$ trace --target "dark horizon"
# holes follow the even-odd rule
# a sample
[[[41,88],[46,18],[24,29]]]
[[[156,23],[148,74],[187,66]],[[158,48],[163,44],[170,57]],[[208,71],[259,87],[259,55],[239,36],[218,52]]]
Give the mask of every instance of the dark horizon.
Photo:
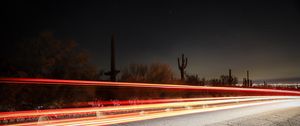
[[[110,59],[109,43],[112,32],[117,32],[116,49],[116,67],[121,70],[131,63],[137,63],[148,64],[157,62],[164,63],[171,65],[174,73],[179,74],[176,59],[183,53],[189,58],[189,62],[186,71],[191,74],[197,74],[201,77],[210,78],[216,78],[223,74],[227,74],[229,68],[232,69],[232,74],[238,77],[240,80],[246,76],[246,70],[250,70],[250,77],[255,80],[290,78],[295,78],[300,77],[300,49],[300,35],[300,9],[299,2],[295,1],[274,1],[270,2],[252,1],[205,1],[197,2],[175,1],[146,2],[102,1],[87,2],[71,1],[31,1],[19,0],[21,1],[5,2],[2,12],[4,12],[5,25],[1,32],[3,36],[1,39],[4,48],[24,38],[29,38],[37,36],[39,32],[48,31],[53,32],[57,37],[72,38],[78,43],[80,47],[89,51],[92,57],[92,62],[100,68],[109,71]]]

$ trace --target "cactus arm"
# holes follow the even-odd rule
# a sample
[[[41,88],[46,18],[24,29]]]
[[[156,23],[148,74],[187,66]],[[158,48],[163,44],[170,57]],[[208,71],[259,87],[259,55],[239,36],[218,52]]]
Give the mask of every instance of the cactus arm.
[[[178,64],[178,68],[181,69],[180,63],[180,59],[178,58],[177,57]]]
[[[185,69],[187,67],[188,59],[186,57],[184,67]]]

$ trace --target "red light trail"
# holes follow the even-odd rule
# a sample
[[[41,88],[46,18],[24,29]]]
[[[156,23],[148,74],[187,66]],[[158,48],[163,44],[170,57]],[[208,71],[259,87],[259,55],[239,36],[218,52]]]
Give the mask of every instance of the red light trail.
[[[56,114],[75,114],[97,112],[115,112],[114,114],[101,114],[98,118],[97,116],[76,118],[49,120],[37,122],[31,122],[16,124],[11,124],[21,126],[42,125],[61,126],[66,125],[109,125],[113,124],[126,123],[134,121],[138,121],[157,118],[188,114],[194,113],[214,111],[218,110],[234,108],[239,107],[244,107],[254,105],[265,104],[275,102],[281,102],[299,98],[300,97],[276,96],[269,96],[267,97],[245,97],[241,99],[228,99],[220,100],[200,101],[188,102],[166,103],[153,104],[141,105],[117,106],[100,108],[84,108],[62,109],[51,110],[31,111],[3,113],[0,115],[5,118],[13,117],[13,116],[18,118],[26,116],[31,116],[37,114],[41,117],[45,117],[49,116]],[[125,110],[139,110],[123,113],[116,113],[116,112]]]
[[[118,82],[93,81],[73,80],[48,79],[28,78],[0,78],[0,83],[13,84],[35,84],[44,85],[42,84],[50,85],[54,84],[55,85],[66,85],[87,86],[108,86],[129,87],[137,87],[152,88],[169,89],[190,90],[199,90],[214,91],[235,92],[247,92],[266,93],[270,93],[274,95],[287,95],[300,96],[300,92],[298,91],[279,90],[273,89],[260,89],[248,88],[228,87],[218,87],[198,86],[181,85],[167,84],[159,84],[139,83]]]
[[[74,108],[39,110],[18,111],[12,112],[0,112],[0,124],[25,125],[23,126],[38,125],[94,125],[106,125],[124,123],[135,121],[180,115],[203,112],[247,106],[269,103],[278,101],[282,101],[300,98],[300,92],[295,91],[268,89],[243,88],[233,87],[218,87],[196,86],[183,85],[161,84],[138,83],[116,82],[93,81],[73,80],[43,79],[25,78],[0,78],[0,84],[43,85],[62,85],[85,86],[106,86],[129,87],[154,88],[161,89],[168,89],[185,90],[200,91],[223,92],[232,92],[263,93],[270,95],[271,96],[250,96],[228,97],[189,98],[165,99],[138,100],[133,105],[130,100],[117,101],[122,106],[112,106],[114,101],[99,101],[106,106],[98,107]],[[32,117],[34,119],[28,122],[20,121],[13,124],[7,122],[20,120]],[[45,117],[50,118],[50,120],[35,122],[41,117]],[[79,104],[83,105],[94,104],[94,102],[82,102]],[[61,117],[63,118],[56,118]]]
[[[0,120],[6,119],[9,118],[16,118],[28,116],[38,116],[49,115],[64,114],[83,113],[94,112],[98,111],[105,112],[117,111],[132,110],[149,109],[165,107],[178,107],[194,105],[205,104],[204,105],[220,103],[243,101],[258,100],[266,100],[288,98],[284,96],[281,97],[277,96],[278,97],[269,96],[261,97],[249,96],[245,96],[243,97],[224,97],[204,98],[192,98],[172,100],[174,103],[171,102],[163,103],[158,104],[158,103],[138,105],[129,105],[119,106],[99,107],[79,108],[54,109],[44,110],[31,110],[27,111],[7,112],[0,112]],[[152,100],[144,100],[147,101],[152,102]],[[178,101],[179,102],[174,102],[174,101]]]

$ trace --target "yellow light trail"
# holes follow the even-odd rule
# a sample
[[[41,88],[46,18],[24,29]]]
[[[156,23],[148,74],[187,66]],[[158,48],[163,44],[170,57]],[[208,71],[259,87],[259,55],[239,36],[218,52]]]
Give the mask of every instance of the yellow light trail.
[[[14,118],[28,116],[42,116],[46,115],[63,114],[82,113],[91,112],[95,112],[99,111],[103,112],[110,111],[125,110],[129,110],[128,107],[129,106],[124,106],[116,108],[118,106],[109,106],[107,107],[97,107],[79,108],[75,108],[57,109],[39,110],[18,111],[12,112],[0,112],[0,119],[3,118]],[[215,100],[234,99],[235,99],[253,98],[257,96],[242,96],[240,97],[218,97],[200,98],[191,98],[173,99],[164,99],[167,101],[175,101],[179,102],[192,101],[196,101]],[[140,106],[145,106],[145,105],[136,105],[139,106],[134,109],[137,109],[138,107],[142,109],[142,107]],[[146,105],[151,106],[151,104],[146,104]],[[150,101],[152,100],[147,100]]]
[[[235,108],[240,107],[244,107],[256,105],[260,105],[270,103],[289,101],[290,100],[276,100],[274,101],[266,101],[246,103],[245,104],[241,103],[241,104],[232,105],[216,107],[203,108],[199,109],[200,108],[188,109],[173,109],[172,111],[168,111],[156,110],[142,114],[138,113],[126,114],[116,117],[108,118],[110,117],[105,118],[105,116],[102,118],[91,117],[89,118],[84,118],[76,120],[70,120],[68,119],[54,122],[50,121],[43,123],[39,123],[43,125],[55,126],[59,126],[72,125],[72,126],[77,125],[98,125],[96,126],[109,125],[122,123],[126,123],[135,121],[139,121],[151,119],[166,117],[182,115],[195,113],[206,112]],[[21,125],[23,124],[18,125],[18,124],[15,126],[25,126],[34,125],[38,123],[28,123],[28,124]]]
[[[117,115],[103,115],[103,118],[88,117],[84,118],[74,119],[70,119],[52,120],[45,122],[45,124],[50,123],[52,125],[73,125],[77,124],[82,125],[86,125],[92,123],[89,121],[100,121],[98,125],[107,125],[114,122],[118,122],[118,120],[123,123],[127,121],[133,121],[136,119],[148,119],[154,117],[160,117],[178,115],[182,114],[186,114],[195,112],[199,112],[198,109],[194,110],[194,106],[205,105],[225,104],[230,103],[251,102],[257,101],[274,100],[282,100],[287,99],[300,98],[300,97],[275,96],[271,96],[267,97],[256,97],[240,99],[226,99],[222,100],[200,101],[187,102],[171,103],[152,104],[142,105],[120,106],[104,108],[99,108],[98,111],[113,111],[132,110],[136,110],[145,111],[145,115],[150,115],[148,114],[152,112],[151,117],[144,118],[140,118],[141,114],[144,115],[143,113],[139,113],[137,114],[136,112]],[[17,124],[15,125],[23,126],[27,126],[36,124],[36,121],[35,123],[31,123]],[[177,108],[180,107],[193,107],[192,111],[187,111],[190,110],[192,109],[187,109]],[[163,111],[166,110],[168,109],[172,110],[176,113],[167,113],[170,111]],[[128,118],[131,117],[135,117],[137,118],[130,119]],[[85,112],[82,110],[80,111],[76,111],[79,112]],[[85,109],[89,112],[91,110]],[[43,122],[40,122],[40,124],[44,124]],[[152,110],[149,112],[146,110]],[[203,111],[203,109],[200,110]],[[158,110],[155,109],[160,109]]]
[[[39,122],[39,124],[62,125],[106,125],[122,123],[164,117],[208,111],[232,108],[239,106],[245,106],[270,102],[269,100],[273,100],[282,101],[286,99],[290,99],[299,98],[300,92],[298,91],[279,90],[269,89],[242,88],[232,87],[218,87],[196,86],[183,85],[163,84],[136,83],[118,82],[89,81],[77,80],[68,80],[46,79],[20,78],[0,78],[0,84],[19,84],[58,85],[93,86],[108,86],[131,87],[166,89],[187,90],[222,92],[234,92],[260,93],[264,93],[271,96],[252,96],[228,97],[200,98],[167,99],[141,100],[148,104],[113,106],[100,107],[78,108],[59,109],[39,110],[9,112],[0,112],[0,121],[5,120],[23,118],[29,117],[30,118],[36,118],[44,116],[66,115],[94,114],[100,113],[101,114],[106,113],[99,118],[93,117],[67,118],[56,120],[51,120],[44,122]],[[217,108],[203,108],[199,109],[199,106],[210,106],[219,105],[221,104],[225,105]],[[36,125],[36,122],[25,122],[27,123],[13,124],[23,126]],[[227,104],[239,104],[237,105],[225,106]],[[245,104],[245,102],[250,102],[252,103]],[[123,101],[121,102],[127,103],[127,101]],[[273,95],[280,95],[278,96],[272,96]],[[137,113],[138,111],[142,113]]]

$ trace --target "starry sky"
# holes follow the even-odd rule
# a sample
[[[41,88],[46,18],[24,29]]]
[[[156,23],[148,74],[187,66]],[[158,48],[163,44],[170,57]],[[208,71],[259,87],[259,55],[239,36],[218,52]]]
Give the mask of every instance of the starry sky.
[[[261,0],[245,0],[241,1],[223,0],[197,0],[197,2],[184,0],[155,1],[149,0],[142,1],[108,0],[87,0],[83,1],[69,0],[44,0],[40,1],[20,0],[3,2],[1,6],[3,20],[1,31],[1,43],[9,44],[23,37],[36,36],[38,32],[47,31],[54,32],[56,36],[70,37],[77,41],[80,47],[89,51],[92,58],[92,62],[100,68],[105,70],[109,70],[110,47],[110,38],[112,33],[115,32],[117,36],[116,47],[116,59],[118,69],[122,69],[131,63],[163,63],[170,64],[174,72],[178,74],[177,63],[177,59],[183,52],[189,59],[188,67],[186,71],[191,74],[197,74],[201,77],[211,78],[218,77],[222,74],[227,74],[228,69],[231,68],[234,75],[241,79],[245,76],[246,70],[250,70],[251,78],[256,79],[267,79],[300,77],[300,5],[298,1],[280,0],[265,1]]]

